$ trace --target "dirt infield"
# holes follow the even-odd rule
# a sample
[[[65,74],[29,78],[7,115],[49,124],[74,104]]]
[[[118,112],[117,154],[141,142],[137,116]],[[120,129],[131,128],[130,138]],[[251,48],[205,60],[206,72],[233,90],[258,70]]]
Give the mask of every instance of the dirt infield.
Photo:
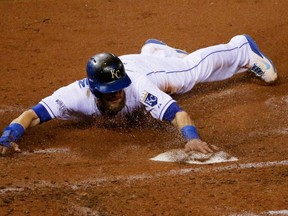
[[[11,1],[1,0],[0,5],[0,58],[1,68],[0,91],[0,126],[1,130],[23,111],[32,106],[58,88],[85,77],[85,68],[88,58],[98,52],[112,52],[118,55],[138,52],[143,43],[149,38],[156,38],[164,41],[170,45],[190,51],[203,47],[226,42],[235,35],[245,33],[252,36],[265,54],[271,57],[277,67],[280,79],[275,85],[267,86],[251,74],[245,73],[221,82],[198,85],[190,93],[177,98],[178,102],[194,119],[203,140],[216,145],[238,158],[237,162],[208,165],[156,162],[148,159],[166,150],[184,147],[184,141],[170,125],[160,123],[148,117],[142,117],[132,122],[121,122],[118,127],[114,127],[59,121],[51,121],[28,131],[18,143],[24,153],[0,157],[1,176],[0,185],[0,215],[29,215],[33,216],[80,215],[180,215],[288,215],[288,77],[287,73],[288,59],[288,1],[272,0],[190,0],[170,1],[108,0],[104,1],[88,0],[27,0]]]

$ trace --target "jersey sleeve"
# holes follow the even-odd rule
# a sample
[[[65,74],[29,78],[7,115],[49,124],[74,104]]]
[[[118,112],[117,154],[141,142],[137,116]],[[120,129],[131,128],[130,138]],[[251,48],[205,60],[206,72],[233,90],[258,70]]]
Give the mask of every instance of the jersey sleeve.
[[[146,112],[151,114],[153,117],[162,121],[166,111],[170,106],[173,103],[175,103],[175,100],[169,95],[162,91],[153,83],[147,78],[144,76],[139,80],[138,81],[138,88],[140,96],[140,101],[145,107]]]
[[[67,86],[61,88],[57,90],[51,95],[41,100],[37,105],[32,108],[40,119],[40,123],[54,119],[69,120],[78,119],[80,115],[92,115],[95,111],[95,107],[92,105],[96,103],[95,102],[93,96],[91,96],[87,86],[84,80],[77,81]]]

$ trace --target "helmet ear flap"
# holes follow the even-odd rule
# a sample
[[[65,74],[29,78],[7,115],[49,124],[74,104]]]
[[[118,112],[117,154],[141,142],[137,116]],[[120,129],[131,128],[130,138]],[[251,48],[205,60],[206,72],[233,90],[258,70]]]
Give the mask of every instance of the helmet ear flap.
[[[90,90],[92,93],[93,94],[99,99],[101,99],[103,95],[104,94],[95,89],[90,88]]]

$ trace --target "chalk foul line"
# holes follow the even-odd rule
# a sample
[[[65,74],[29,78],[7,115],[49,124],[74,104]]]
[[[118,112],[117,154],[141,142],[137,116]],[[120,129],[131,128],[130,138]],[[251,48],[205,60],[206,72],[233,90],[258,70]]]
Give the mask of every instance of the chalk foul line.
[[[67,187],[73,190],[86,189],[90,187],[111,183],[116,181],[120,181],[125,182],[129,184],[132,182],[152,179],[155,178],[173,176],[177,176],[185,175],[191,173],[201,173],[218,172],[237,169],[241,169],[262,168],[276,166],[288,166],[288,160],[283,161],[263,162],[253,163],[235,164],[219,167],[212,168],[202,167],[195,168],[177,169],[170,170],[165,172],[161,172],[154,175],[148,174],[142,173],[144,174],[125,176],[121,176],[98,178],[88,179],[84,181],[77,182],[71,183],[53,183],[46,181],[38,181],[38,183],[29,184],[29,183],[22,187],[8,188],[0,189],[0,194],[11,193],[20,193],[26,190],[34,190],[44,188],[44,187],[57,188]],[[288,210],[269,210],[260,214],[262,215],[288,215]],[[88,213],[92,215],[98,215],[98,213],[89,208],[84,208],[81,206],[74,206],[73,211],[80,212],[84,212]],[[256,216],[252,213],[245,214],[239,213],[241,214],[233,214],[229,216]]]
[[[59,154],[64,153],[62,154],[69,153],[70,151],[70,149],[68,148],[46,148],[48,149],[43,149],[35,150],[30,152],[28,151],[24,151],[19,154],[21,154],[25,155],[40,154],[48,154],[61,153]]]
[[[174,169],[167,171],[154,174],[144,174],[146,173],[136,175],[122,176],[118,176],[98,178],[93,178],[87,179],[83,181],[77,182],[71,183],[73,182],[65,183],[52,183],[48,181],[38,181],[38,183],[33,182],[29,186],[29,183],[25,185],[22,189],[22,187],[8,188],[0,189],[0,194],[8,192],[20,192],[24,190],[24,188],[34,190],[38,188],[48,187],[55,188],[67,187],[73,190],[85,189],[89,187],[97,186],[112,183],[116,181],[125,182],[129,184],[132,182],[139,181],[147,180],[155,178],[163,177],[176,176],[181,176],[186,175],[190,173],[202,173],[219,172],[231,170],[247,169],[256,168],[262,168],[276,166],[288,166],[288,160],[283,161],[263,162],[253,163],[235,164],[224,166],[211,168],[203,167],[194,168]]]
[[[276,216],[284,215],[288,215],[288,210],[270,210],[268,211],[262,212],[259,214],[252,213],[250,212],[246,212],[230,214],[229,216],[258,216],[262,215],[260,216],[269,215],[278,215]]]

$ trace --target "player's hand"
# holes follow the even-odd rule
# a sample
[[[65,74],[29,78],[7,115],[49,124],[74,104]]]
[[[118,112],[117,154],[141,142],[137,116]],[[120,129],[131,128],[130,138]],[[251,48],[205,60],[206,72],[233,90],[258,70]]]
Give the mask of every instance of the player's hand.
[[[214,145],[209,145],[205,142],[204,142],[199,139],[192,139],[187,142],[184,149],[187,154],[197,151],[198,152],[206,154],[215,152],[219,150],[219,148]]]
[[[0,151],[1,155],[4,155],[11,150],[15,152],[21,152],[20,148],[19,147],[16,143],[12,142],[11,141],[10,146],[9,148],[4,146],[0,144]]]

